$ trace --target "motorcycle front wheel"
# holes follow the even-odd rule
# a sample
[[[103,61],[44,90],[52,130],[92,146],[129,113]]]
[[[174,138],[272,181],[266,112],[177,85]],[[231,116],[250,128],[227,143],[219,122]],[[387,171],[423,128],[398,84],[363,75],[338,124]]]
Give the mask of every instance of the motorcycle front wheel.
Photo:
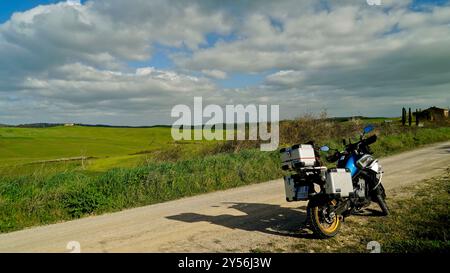
[[[389,209],[385,199],[386,197],[385,190],[382,184],[381,183],[377,189],[377,193],[374,200],[380,207],[382,211],[382,215],[387,216],[389,215]]]
[[[312,201],[308,204],[307,213],[309,219],[310,225],[315,235],[316,235],[320,238],[325,239],[333,237],[337,235],[341,227],[341,221],[340,216],[329,212],[331,207],[333,206],[332,201],[316,202]]]
[[[375,199],[376,199],[375,201],[377,202],[380,207],[382,211],[382,215],[384,216],[388,216],[389,214],[389,209],[385,200],[382,195],[377,195]]]

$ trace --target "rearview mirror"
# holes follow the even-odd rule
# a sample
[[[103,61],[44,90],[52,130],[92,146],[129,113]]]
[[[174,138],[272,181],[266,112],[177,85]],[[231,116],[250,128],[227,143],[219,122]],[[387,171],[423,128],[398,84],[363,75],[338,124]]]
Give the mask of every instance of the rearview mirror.
[[[327,152],[331,149],[327,146],[325,145],[321,147],[320,146],[320,150],[324,152]]]
[[[370,124],[365,127],[364,128],[364,134],[366,134],[374,130],[374,129],[373,125]]]

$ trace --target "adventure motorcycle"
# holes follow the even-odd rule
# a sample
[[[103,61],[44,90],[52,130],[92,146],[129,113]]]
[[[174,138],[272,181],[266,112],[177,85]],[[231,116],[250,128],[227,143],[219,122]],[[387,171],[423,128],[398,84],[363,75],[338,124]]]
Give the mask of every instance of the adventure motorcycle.
[[[280,149],[283,170],[291,170],[292,174],[284,177],[287,201],[302,201],[309,200],[307,208],[307,220],[314,233],[321,238],[329,238],[334,236],[339,232],[341,224],[345,217],[358,212],[363,208],[369,206],[372,201],[378,203],[384,215],[388,215],[389,210],[385,200],[386,196],[382,181],[383,172],[378,160],[373,157],[370,147],[377,139],[376,135],[366,137],[374,128],[369,124],[360,136],[360,140],[355,143],[343,141],[345,148],[342,152],[337,150],[332,154],[326,157],[327,161],[331,163],[337,162],[336,168],[329,169],[322,164],[319,151],[326,152],[330,151],[329,146],[323,146],[318,149],[313,142],[307,144],[295,145],[289,148]]]

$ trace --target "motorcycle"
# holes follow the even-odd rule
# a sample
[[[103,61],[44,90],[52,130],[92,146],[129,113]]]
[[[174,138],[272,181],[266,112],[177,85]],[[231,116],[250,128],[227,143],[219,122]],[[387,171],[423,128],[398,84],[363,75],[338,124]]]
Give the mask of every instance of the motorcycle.
[[[280,150],[284,170],[294,171],[292,175],[284,176],[287,201],[309,201],[307,207],[307,222],[315,234],[320,238],[331,238],[338,234],[345,217],[358,213],[364,208],[375,202],[380,206],[383,215],[389,215],[389,209],[386,203],[386,194],[382,182],[383,172],[378,160],[372,156],[370,145],[377,141],[377,135],[366,137],[368,133],[374,130],[374,126],[370,125],[365,128],[358,141],[354,143],[343,141],[344,151],[335,150],[333,154],[326,156],[326,160],[331,163],[337,162],[336,167],[329,169],[322,164],[319,151],[327,153],[331,150],[327,145],[317,148],[313,142],[307,144],[295,145],[290,148]]]

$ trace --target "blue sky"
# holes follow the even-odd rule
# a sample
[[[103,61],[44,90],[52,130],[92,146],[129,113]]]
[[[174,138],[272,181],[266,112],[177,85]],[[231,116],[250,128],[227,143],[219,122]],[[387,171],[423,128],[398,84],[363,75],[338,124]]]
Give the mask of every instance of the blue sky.
[[[43,5],[56,3],[62,1],[56,0],[0,0],[0,23],[2,23],[8,20],[14,12],[26,11],[39,5]],[[82,0],[83,3],[87,1],[83,0]]]
[[[283,1],[187,1],[89,0],[90,4],[70,5],[64,1],[46,0],[9,1],[0,0],[0,61],[4,69],[0,70],[0,123],[63,122],[105,123],[123,125],[142,125],[170,123],[170,110],[175,104],[191,104],[194,96],[203,96],[206,103],[279,104],[282,118],[291,118],[305,113],[326,110],[333,116],[363,115],[370,116],[396,116],[400,107],[425,108],[431,105],[446,107],[450,106],[450,43],[450,10],[449,1],[437,0],[382,0],[382,7],[367,5],[364,0],[346,1],[287,0]],[[10,17],[15,11],[20,13],[13,21]]]
[[[420,7],[426,5],[436,5],[441,6],[446,4],[450,1],[446,0],[414,0],[412,4],[411,3],[411,8],[414,9],[419,9],[420,11]]]

